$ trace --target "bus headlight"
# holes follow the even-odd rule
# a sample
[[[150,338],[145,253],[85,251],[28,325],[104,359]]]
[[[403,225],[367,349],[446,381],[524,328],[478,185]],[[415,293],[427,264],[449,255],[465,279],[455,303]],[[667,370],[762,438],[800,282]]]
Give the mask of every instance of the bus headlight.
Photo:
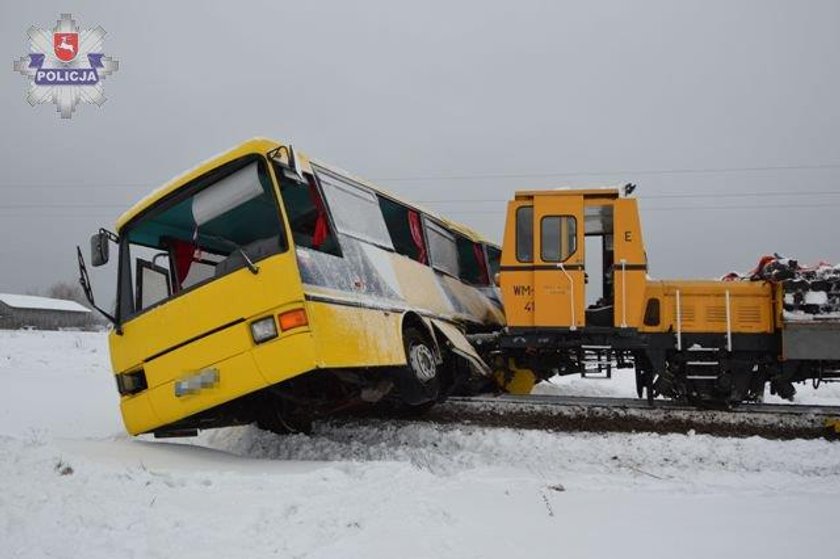
[[[278,336],[277,327],[273,315],[253,322],[250,325],[252,337],[255,343],[260,344],[275,338]]]

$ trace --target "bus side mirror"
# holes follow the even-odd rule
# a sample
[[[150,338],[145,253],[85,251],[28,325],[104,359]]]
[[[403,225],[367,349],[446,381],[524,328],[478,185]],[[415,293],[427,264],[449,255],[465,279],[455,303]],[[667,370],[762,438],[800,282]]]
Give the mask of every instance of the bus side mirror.
[[[109,239],[107,234],[101,231],[91,236],[91,262],[92,266],[97,267],[104,265],[109,261]]]
[[[118,242],[118,239],[116,235],[104,229],[100,229],[98,233],[94,234],[91,238],[91,263],[93,267],[98,267],[107,264],[109,260],[109,241]]]

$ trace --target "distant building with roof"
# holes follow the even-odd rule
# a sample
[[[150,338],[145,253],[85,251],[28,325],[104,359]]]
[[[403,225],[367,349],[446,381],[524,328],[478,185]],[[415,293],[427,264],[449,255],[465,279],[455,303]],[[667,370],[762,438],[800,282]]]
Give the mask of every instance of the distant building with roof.
[[[0,293],[0,329],[8,329],[31,328],[45,330],[56,330],[64,328],[84,328],[93,326],[93,317],[89,309],[73,301],[36,296]]]

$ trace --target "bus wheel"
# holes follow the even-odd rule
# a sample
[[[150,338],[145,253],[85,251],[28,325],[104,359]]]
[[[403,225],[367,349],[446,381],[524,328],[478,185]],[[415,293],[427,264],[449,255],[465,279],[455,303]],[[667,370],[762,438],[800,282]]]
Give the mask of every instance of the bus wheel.
[[[433,402],[438,398],[439,390],[439,372],[433,347],[424,335],[414,328],[407,328],[404,333],[404,344],[407,363],[406,367],[398,373],[397,385],[401,399],[410,406],[420,406]]]
[[[304,434],[309,435],[312,431],[312,420],[310,416],[301,413],[293,414],[284,413],[283,406],[273,405],[266,406],[259,412],[256,423],[258,428],[278,434]]]

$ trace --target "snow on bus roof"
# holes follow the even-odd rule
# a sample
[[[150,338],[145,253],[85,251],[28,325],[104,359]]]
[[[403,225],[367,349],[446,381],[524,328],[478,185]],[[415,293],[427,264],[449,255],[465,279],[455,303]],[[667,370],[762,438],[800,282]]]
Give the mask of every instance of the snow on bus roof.
[[[206,159],[172,178],[150,192],[122,214],[117,220],[116,226],[118,233],[125,224],[149,207],[180,188],[209,171],[225,163],[252,152],[265,152],[280,145],[277,141],[261,137],[254,137]]]
[[[118,234],[126,224],[146,209],[203,174],[227,162],[248,153],[265,153],[284,144],[275,140],[262,137],[255,137],[236,145],[229,149],[205,160],[171,179],[148,194],[123,213],[117,220],[116,226]],[[344,176],[404,205],[421,212],[439,221],[476,241],[498,246],[483,235],[469,227],[446,218],[416,203],[405,199],[390,192],[382,187],[332,164],[317,160],[300,150],[297,154],[308,162]]]
[[[494,246],[498,246],[476,230],[464,224],[452,220],[431,210],[416,202],[408,200],[373,182],[332,164],[310,157],[310,163],[343,176],[373,190],[376,193],[428,216],[442,223],[447,227],[475,242],[480,242]]]
[[[24,309],[55,310],[73,312],[81,312],[90,313],[89,309],[73,301],[43,297],[27,295],[0,293],[0,301],[11,308]]]

